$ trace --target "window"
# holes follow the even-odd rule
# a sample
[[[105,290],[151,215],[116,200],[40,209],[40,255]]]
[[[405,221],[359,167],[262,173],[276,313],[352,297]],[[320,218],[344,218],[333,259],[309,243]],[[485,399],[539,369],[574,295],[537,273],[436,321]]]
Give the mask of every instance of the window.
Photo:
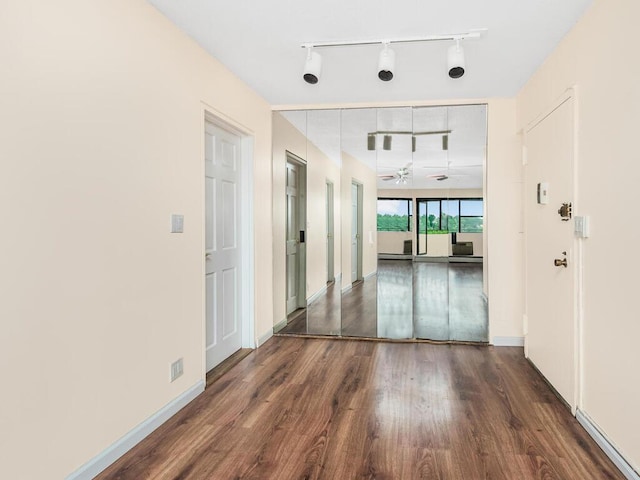
[[[467,199],[455,198],[453,199],[418,199],[419,221],[419,232],[430,234],[444,234],[452,232],[461,233],[482,233],[484,220],[483,217],[483,199]]]
[[[464,200],[460,199],[460,232],[467,233],[481,233],[483,230],[483,201],[476,199]]]
[[[377,202],[377,231],[397,231],[404,232],[411,231],[411,224],[412,200],[408,199],[381,199],[379,198]]]

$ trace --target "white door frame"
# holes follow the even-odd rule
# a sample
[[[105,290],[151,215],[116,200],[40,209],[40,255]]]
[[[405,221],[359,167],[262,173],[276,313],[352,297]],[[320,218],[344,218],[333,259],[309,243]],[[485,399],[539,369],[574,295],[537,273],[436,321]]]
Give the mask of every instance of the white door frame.
[[[304,231],[305,241],[298,244],[298,265],[297,269],[298,281],[298,298],[297,309],[306,308],[307,304],[307,267],[306,265],[308,236],[307,225],[307,163],[305,160],[287,150],[285,156],[285,169],[288,163],[296,165],[299,173],[298,184],[298,216],[299,220],[298,231]],[[285,295],[285,313],[289,309],[286,307],[287,295]],[[285,275],[289,274],[285,270]],[[285,283],[288,285],[288,279]],[[293,313],[291,311],[287,316]]]
[[[356,211],[356,217],[355,221],[356,225],[356,258],[354,259],[352,253],[352,263],[351,270],[353,271],[353,262],[355,261],[356,269],[356,279],[353,281],[353,272],[352,273],[352,283],[363,280],[363,201],[363,183],[355,179],[352,179],[351,186],[353,194],[353,189],[355,186],[357,192],[356,197],[357,206]],[[352,229],[353,227],[353,217],[352,219]],[[353,230],[351,234],[353,237]]]
[[[327,223],[326,221],[327,233],[326,237],[327,243],[327,283],[335,282],[335,272],[334,261],[335,241],[334,234],[335,230],[334,217],[334,185],[332,181],[326,178],[326,208],[327,210],[326,215]]]
[[[571,403],[571,410],[574,415],[582,407],[583,401],[582,387],[583,383],[583,316],[583,244],[574,235],[572,245],[573,255],[570,264],[574,278],[573,298],[574,360],[574,397]],[[573,145],[572,174],[572,205],[574,218],[580,207],[579,199],[578,176],[579,148],[578,144],[579,138],[579,103],[577,86],[572,86],[566,90],[558,98],[523,129],[523,143],[526,147],[526,136],[529,132],[569,100],[573,100]],[[527,273],[526,268],[527,262],[525,257],[523,273],[524,273],[524,289],[525,323],[523,330],[525,341],[525,357],[528,358],[527,341],[528,326],[526,321],[527,317],[528,294]],[[524,240],[524,247],[525,255],[528,250],[527,240],[528,236],[525,231]],[[523,151],[523,164],[526,168],[527,161],[526,148]],[[523,200],[523,208],[526,208],[526,202]]]
[[[242,272],[249,272],[241,276],[241,295],[240,310],[242,330],[242,348],[255,348],[257,344],[255,336],[255,277],[254,238],[254,213],[253,206],[254,192],[253,188],[254,136],[250,129],[243,126],[207,105],[203,104],[202,121],[199,138],[201,147],[201,178],[205,179],[204,144],[202,137],[206,123],[210,123],[239,137],[241,141],[240,190],[240,224],[241,246],[240,259]],[[203,208],[201,221],[202,227],[201,251],[202,267],[202,293],[203,297],[202,308],[202,361],[203,375],[206,376],[206,294],[204,281],[205,273],[205,224],[206,220],[205,201],[205,185],[203,180],[201,187],[201,204]]]

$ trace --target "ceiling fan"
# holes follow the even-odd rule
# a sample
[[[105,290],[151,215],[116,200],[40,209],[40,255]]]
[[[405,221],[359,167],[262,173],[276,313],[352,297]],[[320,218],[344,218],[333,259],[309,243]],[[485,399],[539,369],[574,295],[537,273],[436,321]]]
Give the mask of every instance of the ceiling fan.
[[[411,174],[409,167],[412,165],[409,163],[403,167],[399,168],[395,173],[391,174],[381,174],[377,176],[382,180],[387,181],[394,180],[395,178],[397,184],[401,183],[406,184],[408,179]]]

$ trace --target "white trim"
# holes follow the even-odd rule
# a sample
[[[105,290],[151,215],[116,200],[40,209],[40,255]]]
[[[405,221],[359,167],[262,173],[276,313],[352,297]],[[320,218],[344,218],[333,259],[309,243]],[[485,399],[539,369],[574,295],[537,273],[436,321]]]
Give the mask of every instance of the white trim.
[[[629,463],[618,451],[612,443],[586,413],[579,409],[577,409],[576,418],[583,427],[621,472],[628,480],[640,480],[640,476]]]
[[[377,270],[376,270],[363,277],[363,281],[367,281],[371,279],[377,275]]]
[[[241,261],[242,269],[245,273],[241,278],[242,297],[241,314],[243,319],[242,326],[242,348],[255,348],[256,344],[255,331],[255,260],[254,253],[255,247],[254,224],[254,147],[254,137],[245,135],[241,139],[242,166],[241,171],[241,243]]]
[[[491,345],[499,347],[524,347],[524,337],[520,336],[495,336],[492,339]]]
[[[327,290],[327,286],[326,285],[323,287],[314,294],[306,299],[307,305],[309,305],[322,296],[326,294]]]
[[[274,330],[272,327],[257,339],[257,347],[261,346],[265,343],[273,336]]]
[[[276,324],[274,325],[273,329],[273,333],[277,333],[278,332],[287,326],[287,322],[288,323],[286,318],[284,318]]]
[[[209,105],[202,101],[203,111],[201,132],[205,132],[207,122],[240,138],[240,167],[240,257],[241,275],[240,279],[241,298],[240,307],[242,335],[241,340],[241,347],[254,349],[257,345],[257,339],[255,335],[255,261],[254,252],[255,246],[254,223],[254,183],[254,135],[252,131]],[[202,329],[203,335],[203,348],[202,361],[204,378],[207,372],[206,349],[206,293],[203,281]],[[202,178],[204,178],[204,142],[202,142],[201,151],[202,167],[203,171]],[[203,181],[201,194],[204,206],[205,188]],[[202,225],[206,223],[206,207],[203,211]],[[205,238],[203,229],[202,244],[202,250],[205,251]],[[203,254],[203,279],[205,273]]]
[[[205,382],[201,380],[150,417],[141,423],[103,451],[66,477],[67,480],[88,480],[92,479],[103,471],[140,442],[204,391],[205,387]]]

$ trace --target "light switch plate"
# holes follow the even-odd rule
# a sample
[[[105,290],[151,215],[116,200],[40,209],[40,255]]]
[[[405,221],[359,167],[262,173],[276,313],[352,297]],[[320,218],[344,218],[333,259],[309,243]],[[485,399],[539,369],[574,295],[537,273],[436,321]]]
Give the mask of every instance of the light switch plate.
[[[179,214],[172,214],[171,217],[171,233],[183,233],[184,229],[184,216]]]

